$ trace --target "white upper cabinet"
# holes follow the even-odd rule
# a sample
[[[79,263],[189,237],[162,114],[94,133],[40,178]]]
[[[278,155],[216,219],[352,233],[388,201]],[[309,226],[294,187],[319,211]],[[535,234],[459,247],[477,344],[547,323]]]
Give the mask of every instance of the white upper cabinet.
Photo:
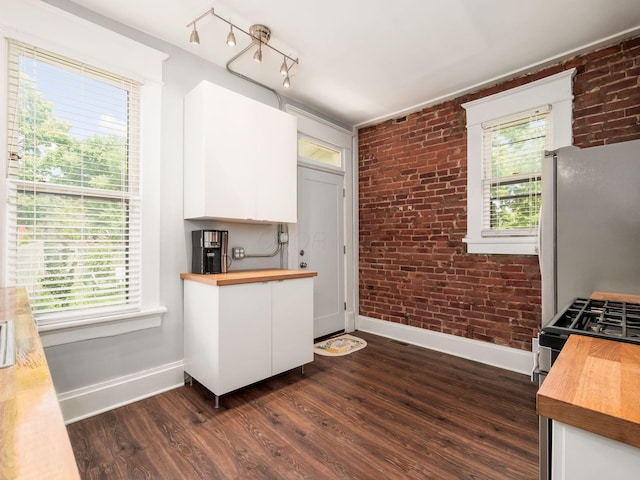
[[[184,219],[215,219],[248,222],[281,223],[295,223],[297,219],[297,121],[294,116],[208,82],[203,81],[185,96],[184,193]]]

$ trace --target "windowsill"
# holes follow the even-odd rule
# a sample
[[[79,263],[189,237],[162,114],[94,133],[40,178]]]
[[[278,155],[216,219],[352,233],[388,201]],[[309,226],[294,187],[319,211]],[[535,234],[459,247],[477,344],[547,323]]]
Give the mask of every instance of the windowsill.
[[[499,254],[522,255],[537,255],[537,237],[493,237],[489,238],[482,238],[478,239],[466,238],[462,239],[467,245],[467,253],[474,254]]]
[[[40,335],[43,347],[48,347],[98,338],[109,337],[160,326],[162,317],[167,311],[167,307],[159,306],[159,307],[143,310],[87,319],[81,319],[70,321],[63,321],[38,325],[38,331]]]

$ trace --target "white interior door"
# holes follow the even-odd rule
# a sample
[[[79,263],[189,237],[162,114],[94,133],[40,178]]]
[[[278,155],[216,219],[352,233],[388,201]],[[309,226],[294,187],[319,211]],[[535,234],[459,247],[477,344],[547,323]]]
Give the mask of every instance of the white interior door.
[[[314,339],[345,329],[344,289],[344,238],[343,223],[344,207],[343,186],[344,176],[299,165],[298,170],[298,267],[319,272],[314,279]]]

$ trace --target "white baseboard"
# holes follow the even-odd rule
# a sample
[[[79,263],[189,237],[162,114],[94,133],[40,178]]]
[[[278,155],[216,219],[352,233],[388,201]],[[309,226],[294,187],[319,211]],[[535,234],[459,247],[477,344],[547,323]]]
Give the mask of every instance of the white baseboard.
[[[184,385],[184,372],[183,361],[179,361],[157,367],[78,389],[58,394],[58,399],[66,425],[134,402]]]
[[[356,329],[362,331],[449,354],[483,363],[519,373],[530,375],[533,367],[533,358],[532,353],[512,348],[434,331],[372,318],[364,316],[356,316]]]

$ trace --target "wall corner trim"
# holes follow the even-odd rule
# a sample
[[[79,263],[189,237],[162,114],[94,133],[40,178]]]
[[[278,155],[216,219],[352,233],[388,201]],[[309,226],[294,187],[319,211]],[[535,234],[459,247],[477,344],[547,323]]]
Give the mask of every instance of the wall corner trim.
[[[533,367],[533,358],[532,353],[512,348],[434,331],[372,318],[364,316],[358,316],[356,320],[356,330],[362,331],[396,340],[475,361],[522,374],[530,375]]]
[[[173,389],[184,386],[184,370],[183,361],[181,360],[106,381],[58,394],[58,399],[63,415],[65,424],[69,424]]]

